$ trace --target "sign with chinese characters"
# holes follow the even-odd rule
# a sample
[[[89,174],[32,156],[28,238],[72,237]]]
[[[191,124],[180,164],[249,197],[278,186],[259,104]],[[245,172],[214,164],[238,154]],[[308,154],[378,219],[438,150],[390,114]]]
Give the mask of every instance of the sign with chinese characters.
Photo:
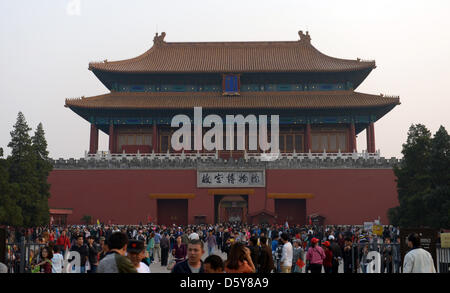
[[[265,187],[265,174],[264,170],[257,170],[235,171],[230,171],[197,171],[197,187],[261,187]]]

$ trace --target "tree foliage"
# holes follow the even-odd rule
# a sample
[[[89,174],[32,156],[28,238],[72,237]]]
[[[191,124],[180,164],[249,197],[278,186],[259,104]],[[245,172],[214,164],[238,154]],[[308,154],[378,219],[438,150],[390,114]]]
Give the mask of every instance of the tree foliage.
[[[450,137],[444,127],[441,126],[432,139],[430,131],[424,125],[418,124],[410,127],[408,134],[407,142],[403,145],[402,153],[404,156],[400,164],[394,168],[394,172],[397,178],[397,185],[399,205],[389,210],[389,217],[392,224],[402,227],[421,227],[444,228],[450,228]]]
[[[3,154],[3,149],[0,148],[0,224],[3,224],[15,226],[21,226],[23,223],[22,210],[17,204],[15,197],[18,194],[17,185],[13,185],[9,183],[9,176],[7,160],[2,158]]]
[[[28,125],[23,114],[19,112],[16,123],[15,123],[11,132],[11,141],[8,145],[11,149],[11,155],[5,160],[1,158],[0,165],[0,191],[1,196],[0,203],[0,222],[7,225],[30,227],[48,224],[49,218],[48,200],[50,187],[47,182],[47,178],[52,167],[48,159],[47,145],[42,124],[39,124],[33,137],[30,137],[29,132],[31,129]]]

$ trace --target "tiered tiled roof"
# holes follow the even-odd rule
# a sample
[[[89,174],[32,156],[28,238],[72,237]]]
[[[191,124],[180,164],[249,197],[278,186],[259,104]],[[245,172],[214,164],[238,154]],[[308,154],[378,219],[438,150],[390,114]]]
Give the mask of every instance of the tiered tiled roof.
[[[232,72],[236,73],[255,72],[338,72],[355,71],[375,68],[375,61],[350,60],[334,58],[326,55],[317,50],[310,42],[310,36],[299,31],[300,41],[268,42],[164,42],[165,33],[160,36],[155,36],[153,47],[143,54],[135,58],[119,61],[109,62],[109,61],[90,63],[89,69],[95,71],[102,71],[128,73],[227,73]]]
[[[373,95],[349,91],[306,91],[304,92],[243,92],[238,96],[224,96],[218,92],[204,92],[196,93],[182,92],[178,93],[174,92],[154,92],[150,93],[134,92],[114,92],[107,94],[86,98],[66,99],[66,107],[73,108],[102,109],[189,109],[197,106],[209,109],[241,109],[245,108],[266,109],[331,109],[354,108],[393,106],[400,104],[399,97],[387,97],[379,95]]]

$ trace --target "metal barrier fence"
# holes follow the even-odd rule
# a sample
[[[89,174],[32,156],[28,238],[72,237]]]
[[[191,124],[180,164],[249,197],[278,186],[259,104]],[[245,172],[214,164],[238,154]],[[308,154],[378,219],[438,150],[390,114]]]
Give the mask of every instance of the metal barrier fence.
[[[438,273],[450,273],[450,248],[441,248],[439,243],[437,246],[437,253],[436,251],[437,259],[437,267],[436,269]]]
[[[382,244],[376,243],[361,243],[352,245],[352,269],[353,273],[369,273],[373,272],[378,273],[402,273],[403,260],[401,257],[400,244],[396,243],[389,244],[383,243]],[[441,248],[440,244],[436,244],[436,256],[433,255],[433,260],[435,257],[435,268],[438,273],[450,273],[450,248]]]
[[[401,273],[402,264],[400,248],[400,244],[395,243],[391,244],[367,243],[352,244],[351,256],[352,262],[351,267],[347,266],[347,270],[351,269],[353,273]]]
[[[27,243],[23,237],[19,243],[6,243],[6,264],[8,268],[8,273],[31,273],[32,265],[36,264],[40,262],[40,250],[47,245],[38,243]]]

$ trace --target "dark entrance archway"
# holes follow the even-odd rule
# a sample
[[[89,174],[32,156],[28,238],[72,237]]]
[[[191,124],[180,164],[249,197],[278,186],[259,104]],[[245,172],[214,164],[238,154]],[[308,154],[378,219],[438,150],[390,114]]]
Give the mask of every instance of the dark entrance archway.
[[[248,195],[214,195],[215,220],[216,223],[233,222],[240,222],[247,223],[248,207]]]

